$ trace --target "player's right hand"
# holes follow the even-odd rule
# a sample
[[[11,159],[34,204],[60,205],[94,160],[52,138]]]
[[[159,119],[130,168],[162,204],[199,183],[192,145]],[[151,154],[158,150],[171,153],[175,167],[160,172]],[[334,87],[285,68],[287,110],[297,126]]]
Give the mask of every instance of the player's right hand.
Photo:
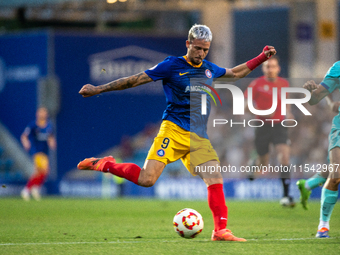
[[[100,93],[100,92],[97,87],[90,84],[87,84],[85,85],[80,89],[79,94],[80,94],[84,97],[88,97],[96,95]]]
[[[308,81],[303,85],[303,88],[309,90],[311,92],[316,89],[317,89],[317,87],[318,85],[312,80]]]

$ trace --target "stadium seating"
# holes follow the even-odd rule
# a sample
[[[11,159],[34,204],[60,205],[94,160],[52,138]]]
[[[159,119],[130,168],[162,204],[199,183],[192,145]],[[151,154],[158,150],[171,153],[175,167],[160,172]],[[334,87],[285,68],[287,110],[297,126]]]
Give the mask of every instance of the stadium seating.
[[[10,182],[15,180],[22,179],[22,176],[20,172],[16,169],[14,169],[14,163],[13,159],[7,157],[4,149],[0,144],[0,179],[6,182]]]

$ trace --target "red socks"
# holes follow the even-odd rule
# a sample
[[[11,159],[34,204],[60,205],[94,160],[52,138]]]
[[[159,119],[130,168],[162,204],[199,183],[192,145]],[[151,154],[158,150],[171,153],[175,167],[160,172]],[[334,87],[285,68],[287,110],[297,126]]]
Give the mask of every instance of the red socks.
[[[138,179],[140,174],[141,168],[137,165],[133,163],[118,163],[106,162],[103,168],[103,172],[110,172],[110,173],[115,175],[126,179],[138,185]]]
[[[46,178],[47,174],[43,173],[38,173],[34,175],[33,175],[29,180],[26,186],[29,191],[32,187],[33,186],[41,186],[44,182]]]
[[[225,200],[223,189],[223,184],[215,184],[208,186],[207,191],[208,189],[208,203],[213,215],[214,223],[215,227],[215,231],[222,230],[220,229],[225,229],[227,225],[228,209],[226,205]]]
[[[207,187],[208,192],[208,203],[213,215],[215,230],[216,231],[223,229],[225,229],[227,225],[228,209],[225,203],[223,188],[223,184],[214,184]],[[138,165],[131,163],[120,163],[106,162],[103,168],[102,172],[109,172],[115,175],[126,179],[138,185],[138,180],[140,173],[141,169]]]

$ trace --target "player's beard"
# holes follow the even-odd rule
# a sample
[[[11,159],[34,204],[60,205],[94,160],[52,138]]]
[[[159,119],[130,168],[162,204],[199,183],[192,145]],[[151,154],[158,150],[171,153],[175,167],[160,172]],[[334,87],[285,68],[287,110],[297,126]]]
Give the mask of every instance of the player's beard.
[[[199,57],[195,57],[197,58],[194,58],[191,62],[196,65],[202,64],[200,63],[204,60],[203,59]]]
[[[278,77],[267,77],[267,80],[271,82],[276,82],[277,78]]]

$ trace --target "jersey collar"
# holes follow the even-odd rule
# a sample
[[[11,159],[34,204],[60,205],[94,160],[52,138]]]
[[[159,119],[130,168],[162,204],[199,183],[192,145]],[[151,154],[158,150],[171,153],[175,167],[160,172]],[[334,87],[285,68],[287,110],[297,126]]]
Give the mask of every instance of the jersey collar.
[[[273,83],[273,84],[278,82],[279,81],[279,77],[278,76],[275,80],[271,80],[264,76],[261,77],[267,82]]]
[[[196,68],[198,68],[202,66],[203,62],[203,59],[202,62],[198,65],[196,65],[189,61],[188,62],[187,56],[183,56],[183,57],[186,61],[187,63]]]
[[[41,128],[45,128],[47,125],[47,120],[36,120],[36,125]]]

